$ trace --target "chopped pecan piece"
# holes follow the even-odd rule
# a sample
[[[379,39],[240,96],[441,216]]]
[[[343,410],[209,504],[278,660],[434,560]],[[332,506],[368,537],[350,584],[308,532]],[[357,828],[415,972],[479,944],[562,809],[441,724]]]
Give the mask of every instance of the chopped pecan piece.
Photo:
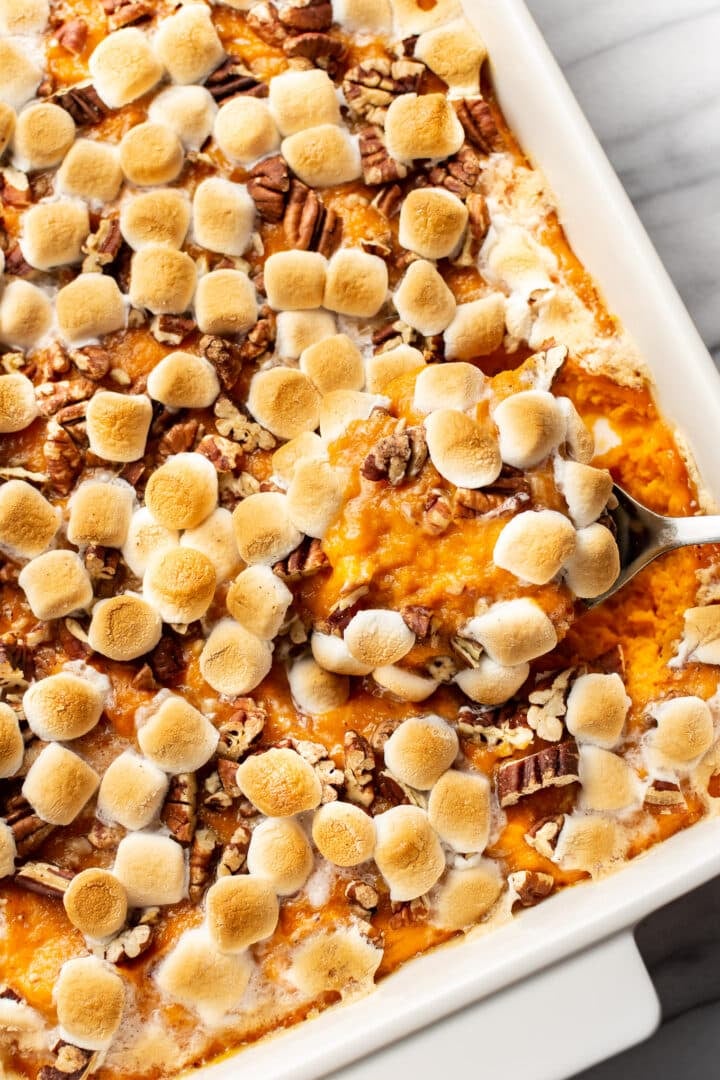
[[[199,349],[203,356],[214,366],[221,384],[225,390],[230,390],[235,384],[241,372],[243,360],[239,346],[220,337],[205,334],[199,341]]]
[[[31,276],[34,272],[32,267],[25,261],[18,243],[14,243],[5,253],[5,274],[25,278]],[[4,198],[7,192],[7,187],[3,192],[4,201],[8,200]]]
[[[287,37],[283,43],[283,49],[287,56],[293,58],[302,57],[310,60],[318,67],[327,71],[332,78],[337,74],[346,50],[343,41],[324,32],[311,31]]]
[[[453,506],[445,493],[434,488],[428,494],[424,502],[421,526],[422,531],[428,535],[435,536],[439,535],[446,531],[453,521]]]
[[[158,685],[156,681],[151,668],[149,664],[144,663],[132,679],[131,684],[133,688],[139,691],[153,691],[158,689]]]
[[[149,0],[103,0],[102,6],[108,18],[108,26],[111,31],[134,24],[154,14],[154,4]]]
[[[360,610],[362,600],[367,594],[370,587],[364,583],[343,593],[331,606],[326,619],[322,621],[321,627],[323,632],[341,635],[354,615]]]
[[[197,829],[190,849],[189,860],[189,897],[192,903],[199,903],[210,881],[214,861],[220,845],[216,836],[209,828]]]
[[[341,243],[343,230],[343,220],[333,209],[325,207],[317,192],[294,178],[291,182],[283,222],[285,238],[292,247],[303,250],[314,250],[329,257]]]
[[[169,456],[188,451],[193,447],[199,428],[199,422],[195,419],[188,419],[173,425],[160,439],[157,449],[157,459],[160,464]]]
[[[259,318],[256,324],[248,333],[240,348],[243,361],[258,360],[266,354],[272,351],[276,336],[276,314],[265,304],[260,310]]]
[[[56,36],[59,45],[69,52],[75,55],[80,55],[83,51],[87,42],[88,32],[88,25],[82,18],[76,18],[70,20],[62,25],[57,32]]]
[[[280,17],[284,25],[291,33],[320,32],[329,30],[332,25],[333,14],[330,0],[294,0],[288,6],[284,7]]]
[[[237,784],[237,772],[239,767],[239,763],[226,758],[220,757],[217,763],[217,771],[223,791],[232,799],[241,797],[242,793]]]
[[[501,807],[513,806],[522,798],[549,787],[565,786],[579,781],[579,757],[577,745],[574,740],[566,740],[538,751],[525,757],[502,763],[496,769],[496,779],[499,802]]]
[[[645,797],[645,803],[653,807],[659,807],[667,813],[685,806],[686,800],[678,783],[655,779],[646,790]]]
[[[483,651],[482,646],[475,640],[462,634],[456,634],[450,640],[450,645],[454,652],[472,668],[477,668]]]
[[[43,1066],[38,1073],[38,1080],[85,1080],[98,1066],[101,1056],[101,1052],[80,1048],[61,1040],[53,1048],[55,1059],[53,1064]]]
[[[591,663],[592,668],[597,671],[604,674],[619,674],[623,679],[625,675],[625,664],[624,651],[621,644],[617,643],[604,653],[594,659]]]
[[[426,639],[430,634],[432,629],[433,613],[431,609],[427,607],[419,605],[407,605],[401,609],[402,618],[408,627],[416,636],[421,641]]]
[[[217,750],[218,757],[238,762],[263,731],[267,718],[265,706],[248,697],[239,699],[236,703],[236,708],[231,717],[219,727],[219,740]]]
[[[71,116],[78,127],[97,124],[108,114],[109,109],[103,102],[91,83],[75,86],[68,90],[53,96],[53,102],[66,110]]]
[[[217,770],[208,775],[203,782],[203,795],[202,804],[209,810],[215,812],[223,811],[229,809],[232,804],[232,797],[223,787],[219,773]]]
[[[68,495],[81,471],[83,466],[83,455],[65,429],[54,419],[48,423],[43,449],[46,469],[51,487],[58,495]]]
[[[47,417],[55,415],[56,421],[64,427],[71,426],[80,421],[84,422],[86,403],[93,394],[96,388],[92,380],[83,376],[82,378],[43,383],[36,387],[36,396],[40,415]],[[82,403],[78,409],[78,403]]]
[[[375,909],[379,902],[379,894],[372,884],[361,879],[357,879],[349,882],[345,890],[345,895],[348,900],[357,905],[365,911],[371,911]]]
[[[95,231],[90,233],[82,246],[82,250],[86,257],[82,264],[82,273],[97,272],[102,272],[103,268],[111,264],[116,258],[123,243],[118,214],[101,218]]]
[[[560,814],[544,818],[535,823],[526,834],[524,838],[527,844],[545,858],[552,859],[556,848],[560,832],[563,826],[565,818],[563,814]]]
[[[456,111],[469,142],[484,154],[488,154],[499,147],[499,133],[491,107],[482,97],[461,99],[455,103]]]
[[[72,871],[63,869],[53,863],[39,862],[27,862],[17,870],[14,879],[15,884],[33,892],[50,897],[61,897],[67,889],[74,875]]]
[[[481,192],[471,192],[467,197],[466,202],[469,218],[469,230],[472,239],[471,254],[477,255],[490,227],[491,221],[489,212],[485,198]]]
[[[367,740],[357,732],[352,730],[346,732],[344,738],[345,764],[344,768],[345,794],[349,801],[363,807],[368,807],[372,804],[375,797],[375,792],[373,784],[373,771],[375,767],[375,759],[373,751]]]
[[[120,825],[108,826],[96,819],[93,823],[88,833],[88,839],[91,845],[98,850],[111,850],[117,846],[124,835],[125,831]]]
[[[103,952],[104,957],[109,963],[120,965],[137,958],[150,948],[154,934],[153,926],[141,922],[137,925],[132,926],[124,930],[104,947]]]
[[[30,204],[32,196],[30,181],[25,173],[13,168],[7,167],[0,170],[0,197],[6,205],[18,208],[24,208]]]
[[[228,843],[223,846],[216,872],[217,878],[228,876],[241,872],[245,866],[251,835],[250,831],[246,826],[241,824],[234,831]]]
[[[177,347],[191,334],[197,329],[197,324],[191,315],[187,314],[181,315],[162,314],[154,316],[150,324],[150,334],[161,344],[165,344]]]
[[[481,169],[480,161],[477,155],[471,147],[465,145],[454,155],[441,163],[430,165],[427,169],[427,178],[432,186],[444,187],[462,199],[467,198],[473,190],[479,178]]]
[[[222,396],[217,399],[214,408],[217,429],[220,434],[231,439],[240,445],[245,452],[250,453],[258,448],[267,450],[275,448],[276,440],[270,433],[259,424],[252,421],[227,397]]]
[[[287,164],[282,156],[278,155],[263,159],[250,170],[247,183],[247,191],[253,199],[260,217],[269,223],[278,223],[283,217],[287,195],[290,189],[290,175]]]
[[[376,328],[373,332],[371,338],[376,353],[390,350],[402,344],[413,345],[417,342],[418,336],[416,331],[400,319],[396,319]]]
[[[277,9],[274,4],[262,1],[249,9],[246,16],[247,24],[262,41],[274,47],[281,47],[287,34],[287,30],[280,19]]]
[[[407,59],[390,60],[389,58],[376,57],[364,60],[346,72],[342,85],[346,100],[351,111],[355,116],[366,120],[370,123],[382,125],[389,107],[395,97],[407,93],[416,93],[425,68],[423,63]]]
[[[86,568],[93,583],[96,597],[101,598],[111,595],[117,588],[117,578],[120,565],[120,553],[116,550],[92,543],[85,551],[83,558]]]
[[[508,885],[514,890],[521,905],[526,908],[534,906],[551,893],[555,884],[553,875],[543,872],[528,870],[522,870],[510,874],[508,878]]]
[[[299,546],[289,556],[273,565],[273,572],[284,581],[289,583],[296,582],[313,575],[329,567],[329,561],[322,547],[322,542],[318,539],[306,537]]]
[[[709,778],[707,787],[708,795],[712,798],[720,798],[720,771],[716,771]]]
[[[8,802],[5,812],[6,823],[10,828],[14,836],[18,857],[24,859],[40,848],[47,838],[54,832],[56,827],[43,821],[40,817],[35,814],[31,806],[21,795],[17,795]]]
[[[572,678],[577,668],[571,667],[549,676],[537,682],[535,687],[528,695],[527,723],[544,741],[558,742],[565,732],[564,719],[566,712],[566,700]]]
[[[194,835],[197,821],[197,807],[198,787],[195,773],[181,773],[173,776],[161,814],[161,819],[176,840],[181,844],[186,845],[191,843]]]
[[[99,346],[90,345],[70,352],[70,358],[77,369],[85,375],[88,380],[99,381],[107,375],[111,366],[112,358],[109,352]],[[95,388],[89,390],[87,397],[91,396]]]
[[[382,129],[372,124],[366,124],[359,131],[359,142],[364,182],[371,187],[386,184],[391,184],[406,177],[408,172],[407,166],[393,159],[388,152],[383,137]]]
[[[401,186],[397,183],[394,183],[381,187],[371,204],[380,213],[389,220],[399,212],[403,199],[403,192]]]
[[[149,655],[148,662],[158,682],[164,687],[175,687],[180,683],[186,666],[182,646],[177,637],[169,633],[165,633],[156,647]]]
[[[240,95],[259,97],[267,97],[269,90],[268,85],[255,77],[238,57],[230,56],[205,80],[205,86],[218,104],[225,102],[234,97]]]
[[[222,436],[213,434],[204,436],[196,447],[194,452],[202,454],[210,460],[218,472],[223,473],[234,472],[240,468],[244,458],[244,452],[241,446]]]
[[[420,426],[406,428],[403,432],[381,438],[365,459],[361,468],[362,476],[373,482],[388,481],[391,486],[397,486],[405,481],[417,477],[427,460],[428,452],[424,429]]]
[[[396,902],[391,903],[391,917],[389,921],[389,926],[395,929],[404,926],[425,922],[429,914],[429,902],[423,895],[410,901]]]

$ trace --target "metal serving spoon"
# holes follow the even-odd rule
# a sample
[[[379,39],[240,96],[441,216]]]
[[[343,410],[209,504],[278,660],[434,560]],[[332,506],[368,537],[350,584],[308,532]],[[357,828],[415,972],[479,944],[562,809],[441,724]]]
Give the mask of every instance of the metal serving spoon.
[[[659,515],[640,504],[618,485],[613,485],[613,494],[617,500],[617,507],[609,511],[617,528],[617,540],[620,556],[620,574],[610,589],[603,594],[585,602],[588,609],[593,608],[616,593],[643,568],[662,554],[685,546],[709,543],[720,543],[720,515],[672,518]]]

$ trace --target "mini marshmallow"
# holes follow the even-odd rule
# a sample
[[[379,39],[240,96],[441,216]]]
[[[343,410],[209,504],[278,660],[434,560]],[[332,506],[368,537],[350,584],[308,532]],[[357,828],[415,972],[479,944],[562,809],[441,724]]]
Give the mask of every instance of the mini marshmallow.
[[[211,462],[200,454],[180,453],[168,457],[164,463],[151,474],[146,487],[145,502],[154,518],[168,529],[187,529],[194,528],[207,518],[217,505],[218,489],[217,473]]]
[[[146,187],[169,183],[177,178],[182,169],[184,161],[183,147],[176,133],[169,127],[148,121],[137,125],[129,129],[120,142],[119,151],[120,164],[125,177],[133,184]]]
[[[147,396],[123,394],[112,391],[98,390],[89,401],[86,414],[87,432],[91,452],[99,457],[115,462],[134,462],[143,456],[152,417],[152,406]]]
[[[143,582],[143,594],[164,622],[175,624],[187,624],[203,617],[212,603],[216,586],[216,572],[213,563],[202,551],[186,546],[178,546],[150,558]]]
[[[112,202],[117,196],[121,186],[123,177],[118,155],[115,147],[93,139],[78,139],[71,147],[64,159],[57,174],[56,181],[58,191],[65,195],[100,204]]]
[[[17,850],[14,835],[11,828],[2,820],[0,820],[0,879],[12,876],[15,871],[15,860],[17,856]],[[5,1016],[0,1015],[0,1020],[2,1020],[4,1027]]]
[[[179,902],[186,894],[186,878],[183,848],[170,837],[155,834],[136,832],[124,837],[119,843],[113,868],[113,873],[125,887],[129,905],[135,907],[160,906]]]
[[[579,764],[579,773],[581,788],[581,804],[584,809],[594,811],[617,811],[625,809],[639,801],[641,790],[638,777],[634,769],[621,757],[597,746],[586,745],[580,747]]]
[[[367,420],[375,408],[386,408],[389,404],[389,398],[379,395],[347,390],[337,390],[325,395],[320,404],[320,435],[326,443],[330,443],[341,437],[353,422]]]
[[[258,686],[270,671],[272,660],[272,651],[269,645],[231,619],[225,619],[216,625],[206,641],[199,659],[200,672],[209,685],[220,693],[232,696],[248,694]]]
[[[398,662],[412,649],[415,643],[415,635],[408,627],[399,613],[385,609],[366,609],[356,613],[345,628],[344,641],[352,656],[357,660],[374,668]]]
[[[58,529],[60,522],[60,512],[47,501],[38,491],[25,481],[19,480],[10,480],[0,486],[0,544],[14,554],[23,558],[32,558],[41,554],[48,548]]]
[[[327,671],[342,675],[364,676],[372,671],[372,665],[363,663],[353,657],[343,639],[335,635],[322,633],[314,631],[310,642],[313,655],[318,664]]]
[[[29,769],[22,788],[22,794],[38,816],[44,821],[54,825],[68,825],[76,818],[97,789],[100,779],[96,772],[79,756],[56,742],[49,742],[40,752]]]
[[[553,579],[575,550],[575,529],[566,516],[554,510],[539,510],[520,513],[511,519],[503,528],[496,542],[493,554],[495,564],[525,581],[538,585],[546,584]]]
[[[318,308],[322,305],[327,271],[327,259],[318,252],[293,250],[271,254],[266,260],[263,271],[264,285],[270,306],[278,310],[301,310]]]
[[[94,956],[83,956],[66,961],[62,966],[53,991],[61,1037],[72,1045],[91,1050],[100,1050],[109,1045],[121,1022],[125,1001],[125,989],[123,980],[113,967]]]
[[[386,665],[375,669],[372,673],[374,681],[383,689],[402,701],[419,702],[426,700],[438,688],[438,682],[430,677],[420,675],[395,665]]]
[[[601,515],[612,492],[613,480],[608,470],[595,468],[583,463],[557,458],[555,464],[555,481],[566,501],[570,515],[577,528],[589,526]]]
[[[401,205],[398,238],[401,245],[426,259],[440,259],[452,255],[459,246],[468,221],[468,212],[466,206],[457,196],[443,188],[418,188],[409,192]]]
[[[424,421],[430,458],[441,476],[460,487],[478,488],[494,482],[500,474],[502,462],[498,445],[493,433],[462,412],[448,409],[441,409],[430,414]]]
[[[303,887],[313,868],[313,854],[309,841],[297,821],[290,817],[264,819],[253,830],[247,856],[248,872],[266,880],[280,896],[291,895]]]
[[[104,37],[91,54],[88,65],[95,89],[104,103],[111,109],[121,108],[147,93],[159,82],[162,76],[162,66],[154,56],[147,36],[136,28],[130,27],[117,30]]]
[[[206,274],[199,279],[195,297],[195,317],[201,332],[225,337],[245,333],[257,322],[258,310],[255,288],[247,274],[240,270],[228,269],[219,269]]]
[[[287,748],[272,748],[266,751],[246,757],[239,766],[236,775],[236,783],[244,795],[262,813],[269,817],[289,817],[317,807],[321,799],[321,784],[311,765],[294,750]]]
[[[165,772],[153,763],[128,750],[116,757],[108,766],[102,778],[98,794],[97,815],[106,822],[116,822],[129,830],[139,830],[145,828],[158,817],[168,791],[169,782]]]
[[[495,603],[483,614],[471,619],[466,625],[465,632],[484,647],[490,657],[495,663],[505,666],[517,666],[549,652],[557,643],[557,635],[552,622],[539,605],[529,598],[522,597],[517,599]]]
[[[442,840],[456,851],[464,853],[482,852],[488,844],[491,813],[491,793],[489,781],[485,775],[450,769],[441,776],[432,788],[428,803],[428,816],[430,823]]]
[[[286,136],[320,125],[340,123],[340,110],[335,87],[327,72],[317,68],[308,70],[286,71],[270,80],[269,89],[269,105],[281,135]]]
[[[179,696],[170,694],[163,699],[156,710],[139,728],[137,737],[140,748],[148,760],[166,772],[173,773],[194,772],[202,767],[212,756],[217,746],[218,731],[200,712]]]
[[[274,435],[283,439],[294,438],[304,431],[313,431],[319,425],[321,397],[314,385],[303,372],[283,367],[277,367],[257,372],[251,380],[248,398],[248,408],[256,420]]]
[[[281,311],[277,316],[276,355],[286,360],[296,360],[307,348],[336,334],[337,330],[335,316],[328,311],[317,310]]]
[[[456,302],[453,294],[433,264],[423,259],[419,259],[411,263],[394,294],[393,301],[400,318],[423,335],[428,336],[440,333],[452,324],[456,311]],[[464,359],[471,355],[481,355],[481,353],[462,353],[456,351],[450,355]],[[459,311],[469,305],[461,305]]]
[[[464,360],[491,354],[501,346],[505,331],[505,299],[502,293],[495,293],[488,296],[458,305],[455,316],[447,328],[444,335],[445,350],[447,358]]]
[[[127,916],[127,898],[124,887],[109,871],[98,867],[92,867],[81,871],[72,878],[63,896],[63,905],[70,921],[82,934],[96,941],[116,935],[124,926]]]
[[[384,746],[385,765],[402,781],[419,790],[429,790],[455,760],[459,751],[458,737],[454,729],[439,716],[429,715],[408,718],[396,728]]]
[[[390,157],[407,164],[416,159],[444,160],[457,152],[464,142],[464,130],[445,94],[435,93],[419,95],[411,93],[395,97],[389,107],[385,120],[385,142]],[[420,193],[416,190],[411,195]],[[441,257],[430,255],[426,257]]]
[[[153,42],[156,55],[167,71],[172,81],[181,84],[201,83],[224,59],[225,53],[212,21],[209,9],[202,5],[192,4],[181,8],[173,14],[160,20]]]
[[[649,711],[658,726],[650,732],[648,739],[652,755],[659,765],[666,768],[686,767],[709,749],[714,740],[714,727],[713,716],[707,703],[697,696],[681,696],[653,704]]]
[[[87,668],[87,678],[69,670],[61,671],[33,682],[23,696],[23,709],[30,729],[38,738],[47,741],[70,741],[85,735],[99,723],[110,689],[110,683],[107,677],[91,668]]]
[[[314,815],[312,826],[312,836],[315,844],[323,857],[336,866],[353,867],[369,860],[373,854],[375,843],[375,830],[373,818],[355,805],[338,801],[322,805]]]
[[[365,378],[362,355],[356,345],[344,334],[337,334],[313,345],[304,350],[299,361],[300,370],[310,379],[321,395],[339,389],[362,390]]]
[[[453,410],[464,411],[473,408],[483,396],[486,380],[481,371],[469,363],[461,362],[428,365],[426,369],[420,372],[416,380],[413,405],[416,411],[423,413],[430,413],[436,410]]]
[[[0,158],[4,154],[12,139],[16,122],[16,115],[14,109],[10,106],[0,99]]]
[[[367,390],[373,393],[384,393],[394,380],[419,369],[427,364],[421,351],[409,345],[402,344],[394,348],[377,353],[368,359],[366,363],[366,382]]]
[[[432,922],[444,930],[455,931],[465,930],[482,921],[490,912],[503,889],[503,880],[496,863],[490,860],[483,860],[480,864],[461,869],[450,870],[438,891],[435,900]]]
[[[3,291],[0,303],[0,342],[23,349],[30,349],[41,341],[50,328],[52,321],[52,306],[48,297],[43,291],[30,283],[18,278],[7,283]]]
[[[42,34],[47,25],[49,14],[49,0],[0,0],[0,30],[9,35],[27,36]]]
[[[309,460],[297,464],[287,492],[287,504],[289,515],[295,527],[308,536],[322,539],[339,514],[344,500],[343,486],[337,470],[326,461]]]
[[[67,342],[74,344],[83,343],[121,329],[125,326],[125,306],[122,295],[114,279],[100,273],[84,273],[59,290],[56,299],[56,311],[60,330]]]
[[[610,588],[616,580],[620,572],[620,559],[618,547],[612,532],[603,525],[596,523],[577,531],[575,552],[565,563],[567,585],[578,598],[594,598],[600,596]]]
[[[250,875],[239,875],[220,878],[211,886],[206,895],[206,916],[209,935],[219,950],[224,953],[238,953],[252,945],[269,937],[274,933],[279,917],[279,906],[275,892],[266,880]]]
[[[327,452],[324,444],[318,435],[313,432],[306,431],[285,443],[274,452],[272,458],[273,475],[281,485],[287,486],[292,479],[296,467],[302,460],[327,460]]]
[[[197,928],[184,932],[170,952],[164,957],[155,975],[158,986],[166,995],[198,1013],[203,1023],[211,1026],[222,1022],[226,1014],[239,1006],[245,994],[252,970],[246,955],[226,955],[217,949],[205,928]]]
[[[557,397],[557,401],[565,420],[566,427],[564,439],[564,447],[567,454],[574,460],[583,464],[589,464],[595,454],[594,439],[592,434],[585,425],[571,400],[566,397]]]
[[[313,936],[303,941],[298,948],[288,974],[291,981],[303,994],[312,997],[328,992],[338,993],[344,998],[367,992],[373,988],[375,974],[383,957],[383,950],[375,946],[363,936],[358,927],[352,926]]]
[[[506,666],[495,663],[488,655],[484,654],[479,657],[476,667],[459,670],[453,680],[463,693],[472,700],[486,706],[497,706],[505,703],[517,692],[527,679],[530,670],[528,663],[522,663],[512,666]]]
[[[189,309],[195,289],[197,277],[196,265],[188,254],[153,243],[136,252],[132,257],[129,290],[130,299],[134,307],[146,308],[154,314],[180,314]]]
[[[23,569],[18,578],[18,583],[25,593],[27,601],[35,617],[42,620],[56,619],[87,608],[92,601],[93,593],[91,581],[82,561],[76,553],[65,550],[53,550],[33,558]]]
[[[24,741],[17,716],[11,707],[4,702],[0,702],[0,780],[13,776],[22,765],[24,754]],[[0,853],[2,849],[2,842],[0,838]],[[0,854],[0,864],[3,858]]]
[[[391,0],[393,13],[395,34],[401,39],[408,36],[418,35],[432,28],[462,15],[462,8],[459,0],[440,0],[431,7],[419,3],[415,0]]]
[[[324,294],[322,303],[325,308],[346,315],[357,317],[371,317],[377,314],[385,300],[388,287],[388,273],[386,264],[379,256],[370,254],[356,248],[341,248],[331,258],[328,264]]]
[[[30,266],[40,270],[49,270],[59,266],[80,263],[83,257],[81,248],[90,231],[90,226],[87,208],[83,203],[65,199],[54,202],[34,204],[23,215],[23,233],[20,240],[20,246],[23,257]]]
[[[209,560],[213,567],[218,584],[231,578],[239,569],[241,562],[236,545],[231,511],[224,508],[217,508],[198,526],[183,533],[181,546],[196,550]]]
[[[385,34],[389,33],[392,23],[392,10],[389,0],[337,0],[333,6],[333,16],[335,21],[347,31],[351,33],[358,32]]]
[[[447,84],[449,95],[469,97],[480,94],[480,69],[488,54],[485,44],[468,20],[462,19],[447,25],[430,30],[420,35],[415,45],[414,56],[425,63],[431,71]]]
[[[246,563],[260,563],[270,565],[284,558],[299,545],[303,534],[293,525],[290,515],[287,496],[276,492],[261,492],[249,496],[240,502],[233,512],[233,523],[237,545],[241,556]]]
[[[72,145],[75,137],[75,124],[69,113],[63,108],[50,102],[44,102],[28,106],[18,115],[13,138],[13,160],[17,167],[25,172],[56,167],[61,162]]]
[[[244,628],[263,640],[272,640],[278,633],[285,619],[289,607],[293,599],[293,595],[282,580],[267,565],[253,565],[243,570],[231,585],[227,595],[227,607],[230,614]]]
[[[14,372],[0,376],[0,434],[11,433],[23,430],[29,426],[39,414],[33,384],[27,377],[18,372]]]
[[[181,351],[176,351],[165,356],[150,372],[147,379],[147,392],[151,398],[173,409],[203,409],[211,406],[220,392],[220,384],[214,366],[204,357]]]
[[[349,681],[347,677],[326,671],[310,656],[305,656],[291,664],[288,671],[288,681],[293,700],[298,711],[312,716],[324,714],[345,704],[349,696]]]
[[[505,228],[490,250],[487,259],[487,274],[507,289],[527,299],[534,292],[551,288],[553,283],[548,275],[547,262],[554,259],[546,249],[541,248],[523,228],[515,226]]]
[[[595,876],[608,868],[622,858],[626,847],[626,842],[617,822],[607,815],[595,814],[582,814],[577,812],[566,816],[552,859],[565,870],[575,870],[588,872]]]
[[[175,85],[163,90],[153,98],[148,111],[148,119],[155,123],[159,123],[171,128],[178,136],[186,149],[198,151],[210,136],[218,108],[211,94],[205,87],[192,85],[182,86]]]
[[[9,40],[0,38],[0,100],[17,110],[34,95],[42,77],[42,71],[26,55],[21,48]]]
[[[190,224],[190,204],[185,192],[175,189],[159,189],[138,194],[124,200],[120,213],[120,229],[124,239],[134,251],[138,251],[151,245],[160,244],[173,248],[181,248]]]
[[[517,393],[505,398],[495,409],[493,418],[498,428],[501,454],[504,462],[516,468],[526,469],[537,465],[551,453],[562,441],[565,433],[565,419],[557,401],[550,392],[531,390]]]
[[[145,506],[134,512],[131,519],[126,540],[122,548],[122,556],[133,574],[139,577],[143,576],[151,557],[162,552],[167,552],[179,543],[179,532],[174,529],[169,529],[157,522]]]
[[[281,146],[281,152],[291,170],[303,183],[315,188],[324,188],[343,184],[359,178],[362,172],[360,153],[357,142],[344,127],[326,123],[299,131],[283,139]]]
[[[247,96],[237,96],[221,106],[215,118],[213,132],[215,140],[225,156],[231,163],[248,164],[275,151],[280,143],[280,136],[267,104],[258,98]]]
[[[244,185],[234,183],[222,177],[208,177],[197,186],[193,199],[193,227],[195,243],[211,251],[231,256],[242,256],[250,241],[255,221],[255,205]]]
[[[394,902],[402,902],[414,899],[428,891],[438,880],[445,869],[445,858],[437,835],[430,825],[426,812],[416,805],[399,805],[375,816],[376,842],[374,856],[377,867],[390,888],[390,899]]]
[[[94,606],[88,633],[88,641],[93,649],[109,659],[117,661],[129,661],[145,654],[155,648],[160,639],[162,631],[162,621],[155,609],[141,597],[133,593],[127,593],[101,600]]]
[[[617,673],[607,674],[590,673],[578,677],[574,682],[568,695],[565,722],[568,731],[580,742],[588,742],[606,749],[613,748],[621,737],[627,714],[632,703],[626,692],[622,679]]]

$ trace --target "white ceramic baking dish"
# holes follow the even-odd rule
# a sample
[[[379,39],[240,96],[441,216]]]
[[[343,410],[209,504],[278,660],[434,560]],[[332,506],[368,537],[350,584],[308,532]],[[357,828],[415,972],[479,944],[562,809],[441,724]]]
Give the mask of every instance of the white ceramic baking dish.
[[[631,932],[640,918],[720,872],[720,821],[706,821],[667,841],[606,880],[569,889],[493,932],[446,946],[406,964],[365,999],[336,1008],[194,1075],[207,1080],[229,1080],[240,1073],[255,1080],[313,1080],[341,1069],[342,1080],[373,1080],[412,1075],[418,1080],[441,1075],[492,1075],[495,1069],[506,1080],[559,1080],[644,1038],[659,1021],[659,1006]],[[720,428],[720,379],[702,342],[620,184],[522,0],[465,0],[466,12],[488,43],[498,96],[510,124],[533,161],[541,166],[553,190],[570,242],[633,337],[654,376],[662,409],[687,438],[709,493],[720,497],[720,471],[717,467],[717,433]]]

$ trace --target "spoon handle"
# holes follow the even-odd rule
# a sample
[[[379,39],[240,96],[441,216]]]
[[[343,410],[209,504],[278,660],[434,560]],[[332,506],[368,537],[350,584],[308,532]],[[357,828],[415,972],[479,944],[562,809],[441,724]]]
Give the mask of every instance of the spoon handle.
[[[720,543],[720,515],[704,516],[677,518],[665,518],[660,540],[664,550],[671,550],[689,545],[711,543]]]

